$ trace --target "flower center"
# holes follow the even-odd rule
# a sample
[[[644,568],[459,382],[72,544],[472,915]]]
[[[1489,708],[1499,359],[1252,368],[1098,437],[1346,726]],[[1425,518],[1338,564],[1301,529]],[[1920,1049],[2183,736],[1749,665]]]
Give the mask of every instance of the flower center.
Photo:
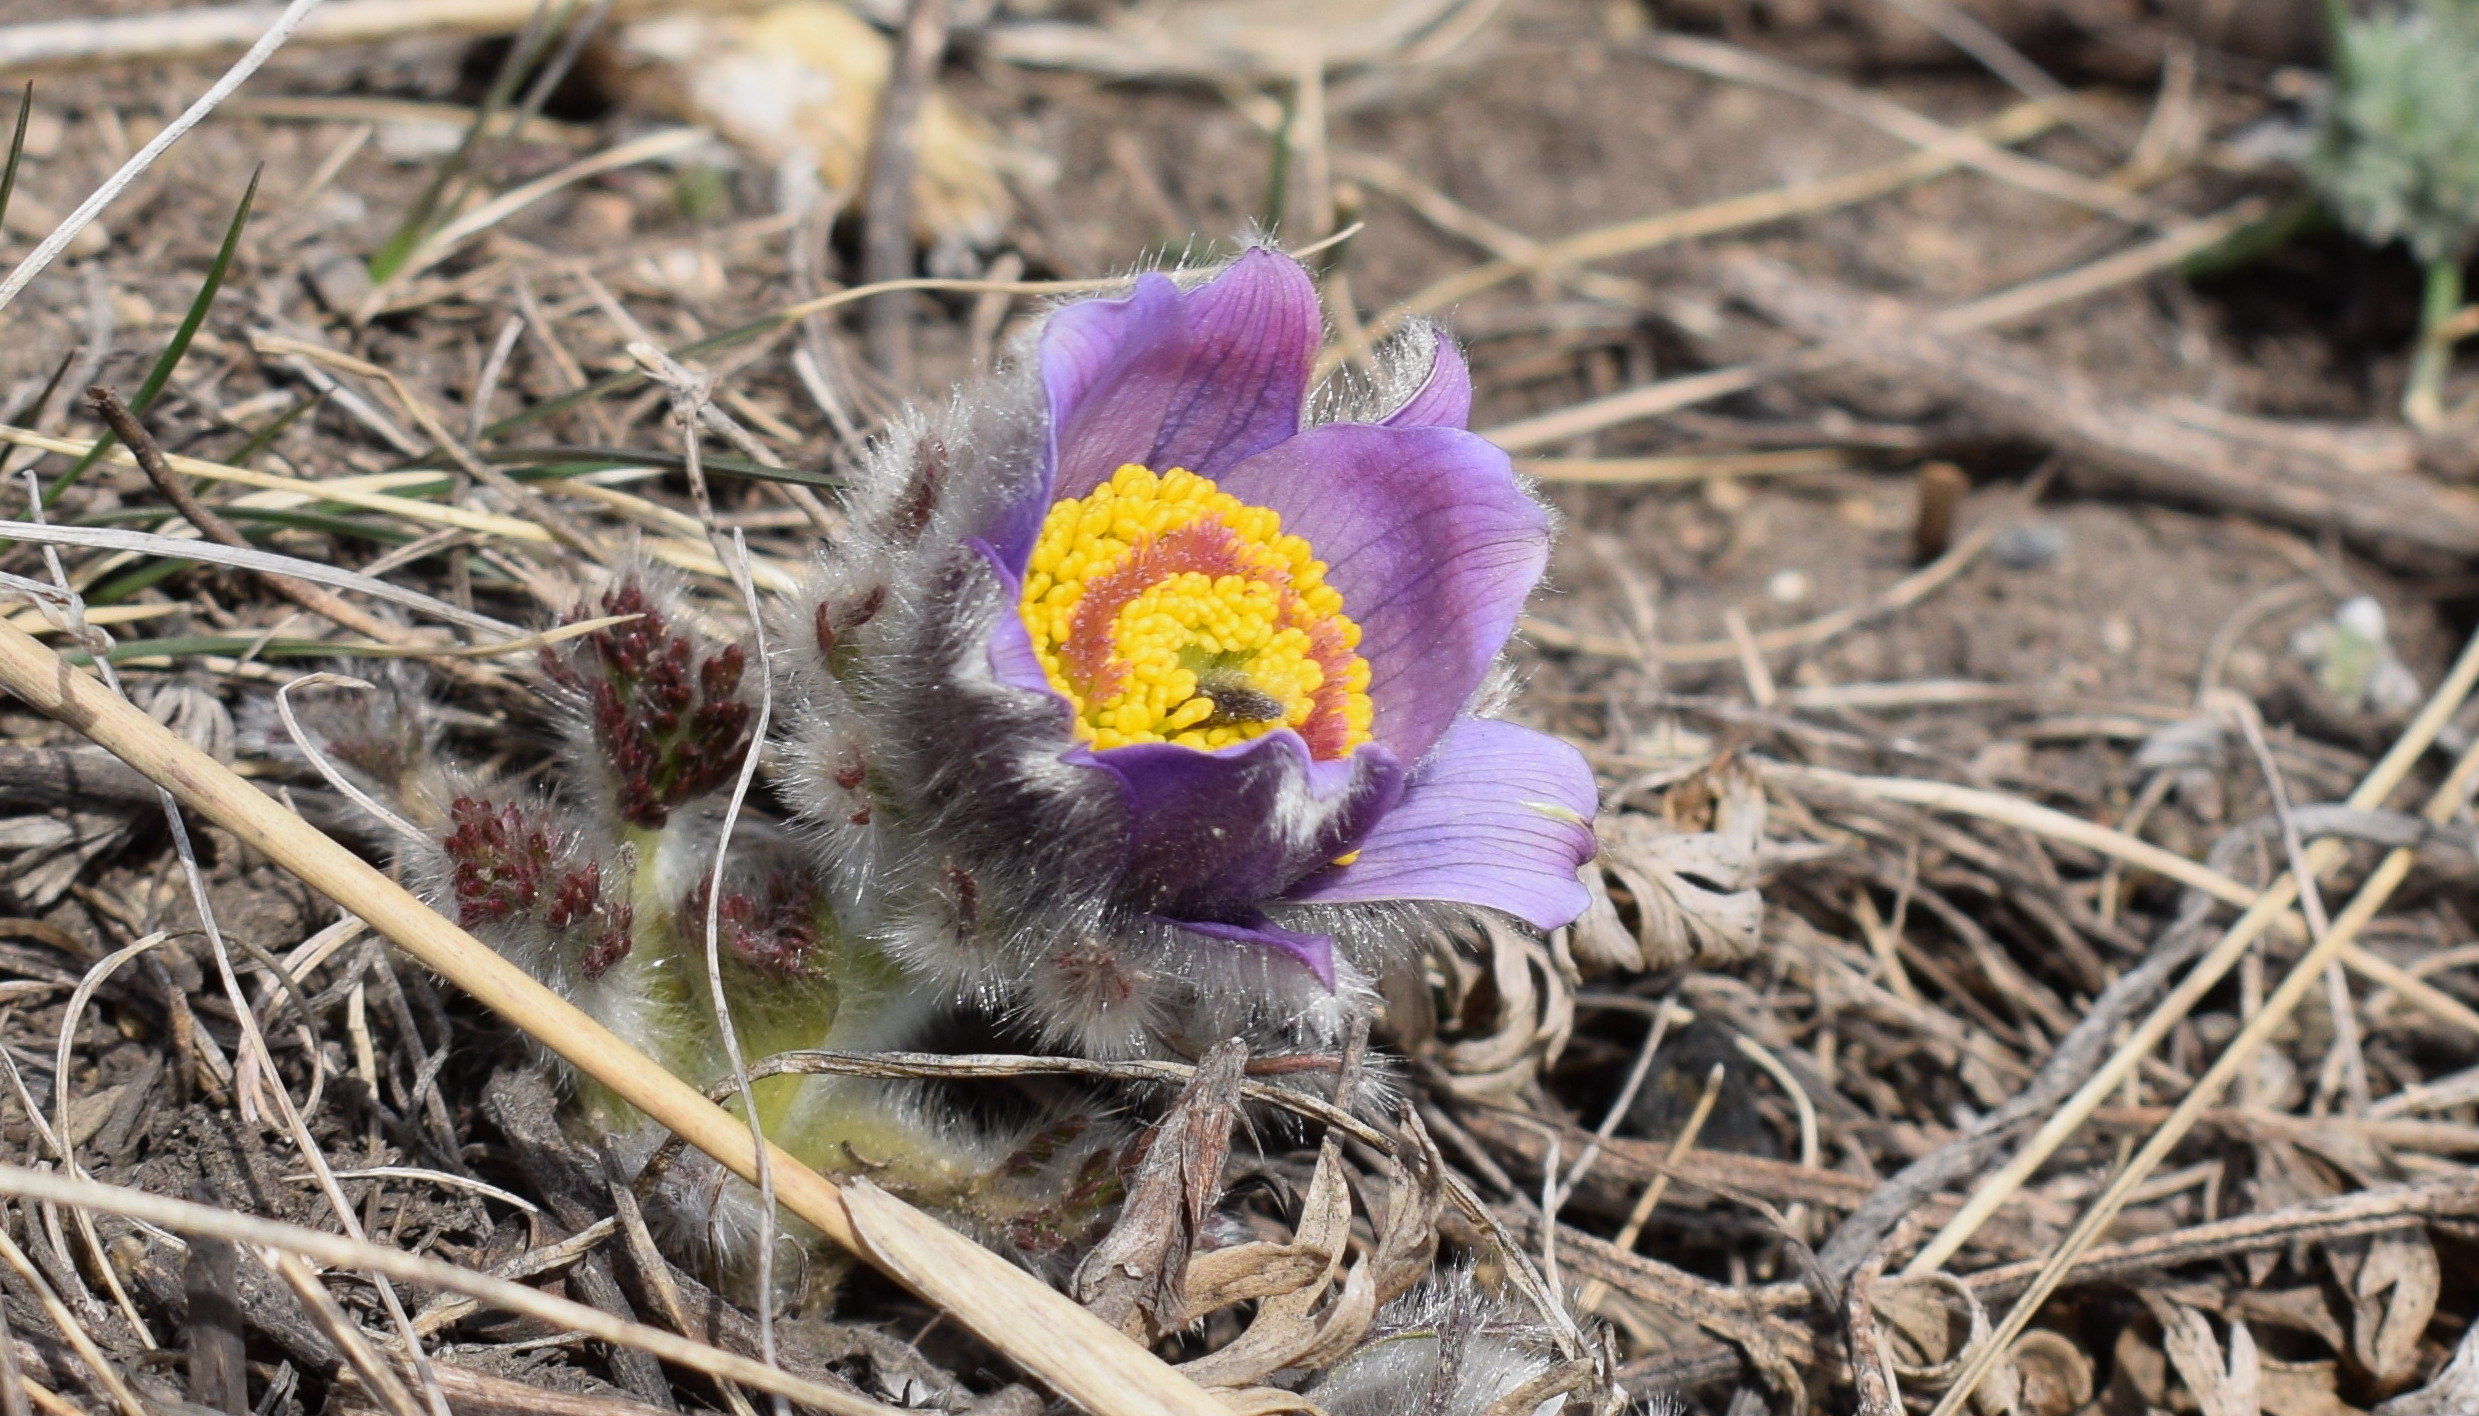
[[[1051,685],[1072,702],[1077,735],[1101,748],[1162,740],[1200,749],[1221,748],[1286,726],[1298,732],[1319,760],[1344,756],[1370,737],[1369,666],[1355,651],[1361,635],[1305,539],[1281,533],[1279,514],[1223,494],[1211,480],[1176,468],[1162,475],[1130,463],[1084,498],[1061,500],[1050,509],[1030,559],[1019,608]]]

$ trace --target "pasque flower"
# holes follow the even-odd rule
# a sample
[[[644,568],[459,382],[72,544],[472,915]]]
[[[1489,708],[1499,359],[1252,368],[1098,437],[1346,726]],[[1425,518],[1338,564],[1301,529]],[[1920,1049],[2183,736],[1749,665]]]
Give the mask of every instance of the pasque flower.
[[[946,976],[1072,1044],[1103,1051],[1178,1050],[1237,1031],[1329,1027],[1440,908],[1496,910],[1548,929],[1585,908],[1575,870],[1591,853],[1595,785],[1572,747],[1489,715],[1497,659],[1545,565],[1551,526],[1498,449],[1467,431],[1470,380],[1451,344],[1424,331],[1349,418],[1308,420],[1320,312],[1308,273],[1284,255],[1256,249],[1199,284],[1146,274],[1123,296],[1072,303],[1050,314],[1016,384],[964,395],[943,420],[918,422],[889,441],[846,543],[826,553],[793,634],[809,660],[794,737],[843,908],[911,970]]]
[[[329,754],[422,826],[406,864],[443,908],[667,1067],[703,1087],[730,1080],[718,1009],[750,1058],[796,1049],[935,1049],[1037,1039],[1092,1055],[1199,1055],[1237,1035],[1257,1054],[1329,1045],[1436,928],[1477,909],[1556,928],[1582,912],[1595,783],[1573,748],[1490,715],[1504,691],[1498,656],[1545,565],[1551,524],[1496,448],[1465,430],[1470,382],[1452,345],[1425,330],[1391,354],[1373,388],[1311,400],[1319,305],[1303,268],[1263,249],[1187,285],[1160,274],[1048,315],[1019,367],[890,434],[848,500],[849,534],[820,549],[809,588],[779,610],[771,657],[703,639],[682,589],[649,567],[624,568],[572,616],[620,619],[546,649],[540,666],[569,741],[569,771],[546,793],[443,765],[416,694],[351,705],[324,736]],[[766,1134],[825,1172],[867,1175],[1037,1267],[1058,1268],[1106,1227],[1139,1146],[1117,1097],[1050,1086],[987,1110],[928,1083],[779,1075],[754,1088]],[[727,1268],[750,1252],[756,1197],[691,1160],[675,1170],[663,1204]],[[752,749],[759,693],[771,690],[790,831],[753,809],[723,843],[728,795]],[[633,1161],[660,1136],[612,1098],[581,1087],[581,1109]]]

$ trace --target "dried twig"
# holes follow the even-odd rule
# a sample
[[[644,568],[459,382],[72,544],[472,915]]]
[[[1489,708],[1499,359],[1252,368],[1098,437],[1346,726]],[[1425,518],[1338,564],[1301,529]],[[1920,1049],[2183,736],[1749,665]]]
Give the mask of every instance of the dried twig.
[[[1728,44],[1675,33],[1661,33],[1635,41],[1642,52],[1661,62],[1718,78],[1789,94],[1876,126],[1891,135],[2010,184],[2142,226],[2155,223],[2160,215],[2152,204],[2123,190],[2017,154],[1961,130],[1953,129],[1884,98]]]
[[[175,1233],[202,1235],[278,1251],[323,1265],[380,1273],[404,1282],[470,1295],[491,1308],[545,1320],[559,1327],[781,1394],[834,1416],[892,1416],[894,1409],[683,1337],[625,1320],[520,1283],[478,1273],[402,1249],[130,1189],[0,1165],[0,1193],[139,1219]]]
[[[2235,415],[2174,399],[2127,399],[2108,395],[2084,375],[2043,364],[2024,352],[1968,333],[2027,314],[2013,296],[2002,294],[1933,316],[1806,277],[1775,262],[1749,256],[1717,264],[1728,290],[1805,338],[1817,339],[1872,372],[1945,393],[1993,429],[2069,451],[2111,479],[2157,496],[2243,512],[2281,524],[2321,531],[2332,527],[2370,547],[2468,555],[2479,550],[2479,495],[2407,474],[2427,464],[2447,473],[2464,471],[2477,455],[2468,439],[2422,437],[2405,429],[2304,424]],[[2200,223],[2230,230],[2225,217]]]
[[[2274,923],[2287,914],[2297,895],[2296,881],[2286,871],[2258,895],[2206,955],[2067,1102],[2058,1107],[2005,1165],[1984,1179],[1962,1211],[1939,1230],[1905,1267],[1906,1274],[1933,1271],[1953,1255],[1987,1217],[2022,1185],[2159,1044],[2164,1036]],[[2479,681],[2479,637],[2474,637],[2429,701],[2348,800],[2351,805],[2368,810],[2391,795]],[[2332,867],[2346,851],[2340,842],[2328,839],[2310,844],[2305,855],[2310,869],[2319,873]]]
[[[89,401],[110,428],[130,450],[147,477],[182,516],[205,537],[221,545],[237,549],[255,549],[235,528],[198,500],[168,464],[151,434],[110,387],[96,386],[87,390]],[[387,622],[320,587],[286,576],[260,571],[260,580],[274,591],[313,613],[374,640],[398,647],[416,647],[416,636],[405,628]]]
[[[1717,1100],[1725,1075],[1724,1065],[1716,1061],[1709,1070],[1697,1101],[1669,1148],[1664,1169],[1642,1191],[1611,1244],[1618,1252],[1629,1253],[1667,1190],[1670,1178],[1668,1167],[1677,1165],[1692,1149]],[[1577,1297],[1577,1307],[1589,1313],[1597,1308],[1609,1286],[1598,1277],[1587,1282]]]
[[[1956,578],[1976,560],[2003,527],[2002,519],[1991,518],[1953,546],[1943,557],[1888,587],[1877,597],[1795,625],[1748,634],[1744,647],[1740,637],[1680,644],[1635,645],[1618,637],[1578,631],[1527,615],[1521,624],[1522,634],[1542,647],[1633,661],[1646,654],[1663,664],[1743,663],[1750,646],[1759,656],[1823,643],[1869,621],[1921,601]]]
[[[1789,185],[1589,230],[1533,245],[1527,257],[1494,260],[1435,282],[1403,300],[1368,327],[1372,339],[1390,335],[1409,318],[1452,307],[1471,296],[1534,271],[1547,272],[1828,210],[1886,195],[1953,170],[1958,160],[1944,153],[1923,150],[1898,161],[1839,177]],[[2040,105],[2023,103],[1965,131],[1996,145],[2023,142],[2054,127],[2055,117]],[[1336,351],[1328,351],[1321,370],[1340,357]]]

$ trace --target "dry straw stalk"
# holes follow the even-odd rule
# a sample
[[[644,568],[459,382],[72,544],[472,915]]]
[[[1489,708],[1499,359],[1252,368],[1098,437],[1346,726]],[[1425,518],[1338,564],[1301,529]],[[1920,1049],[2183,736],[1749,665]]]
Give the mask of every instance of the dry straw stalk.
[[[567,1061],[745,1180],[755,1176],[756,1154],[746,1126],[445,918],[380,872],[13,626],[0,624],[0,686],[81,733],[352,913]],[[1229,1416],[1222,1403],[1069,1299],[894,1198],[875,1194],[859,1208],[847,1208],[844,1191],[778,1148],[769,1155],[777,1197],[784,1207],[949,1314],[1029,1373],[1096,1416]]]

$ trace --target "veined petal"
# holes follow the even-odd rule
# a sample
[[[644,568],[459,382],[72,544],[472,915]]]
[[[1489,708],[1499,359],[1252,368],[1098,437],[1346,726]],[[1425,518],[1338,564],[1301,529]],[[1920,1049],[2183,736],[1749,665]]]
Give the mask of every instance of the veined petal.
[[[1321,341],[1322,315],[1314,283],[1299,263],[1276,251],[1256,248],[1187,296],[1192,342],[1189,366],[1173,394],[1149,459],[1137,459],[1159,471],[1178,466],[1207,477],[1299,431],[1310,378]]]
[[[1186,931],[1236,943],[1272,948],[1290,954],[1305,964],[1325,987],[1331,990],[1335,982],[1332,939],[1327,936],[1301,933],[1287,929],[1260,914],[1253,914],[1251,918],[1240,922],[1198,921],[1171,918],[1166,922]]]
[[[1128,807],[1130,841],[1122,899],[1129,907],[1182,920],[1246,918],[1258,905],[1357,845],[1401,795],[1403,771],[1395,755],[1369,746],[1344,759],[1316,762],[1297,733],[1284,729],[1210,753],[1172,743],[1139,743],[1098,751],[1078,746],[1064,760],[1106,771],[1118,778]]]
[[[1379,421],[1386,427],[1443,427],[1459,429],[1468,428],[1472,399],[1472,384],[1468,368],[1457,346],[1442,332],[1434,333],[1434,349],[1431,369],[1419,388],[1399,407]]]
[[[1278,511],[1285,531],[1306,538],[1363,634],[1357,651],[1370,664],[1374,736],[1408,763],[1420,760],[1460,712],[1512,632],[1526,597],[1546,567],[1549,543],[1548,515],[1519,488],[1506,453],[1473,434],[1454,429],[1335,424],[1309,430],[1233,468],[1220,482],[1233,497]]]
[[[1567,924],[1585,910],[1589,896],[1575,873],[1596,849],[1590,823],[1598,795],[1591,771],[1576,748],[1544,734],[1494,719],[1464,718],[1453,725],[1392,810],[1366,835],[1352,864],[1329,868],[1289,891],[1289,901],[1304,903],[1349,903],[1410,899],[1447,901],[1505,911],[1545,930]]]
[[[1234,463],[1298,432],[1321,322],[1314,286],[1299,264],[1273,251],[1251,250],[1211,280],[1184,295],[1163,275],[1145,275],[1126,299],[1088,301],[1059,310],[1043,334],[1040,359],[1051,422],[1052,500],[1083,496],[1127,463],[1164,471],[1178,466],[1210,478]]]
[[[1043,326],[1037,359],[1048,413],[1045,475],[1028,482],[1021,496],[985,534],[1002,567],[1020,572],[1056,493],[1064,451],[1107,457],[1111,448],[1104,431],[1133,447],[1141,439],[1149,447],[1163,397],[1156,361],[1184,362],[1188,341],[1186,314],[1177,289],[1166,277],[1151,273],[1139,278],[1127,297],[1079,301],[1055,311]],[[1148,420],[1140,393],[1152,392],[1156,413]],[[1102,476],[1119,465],[1112,461]]]

